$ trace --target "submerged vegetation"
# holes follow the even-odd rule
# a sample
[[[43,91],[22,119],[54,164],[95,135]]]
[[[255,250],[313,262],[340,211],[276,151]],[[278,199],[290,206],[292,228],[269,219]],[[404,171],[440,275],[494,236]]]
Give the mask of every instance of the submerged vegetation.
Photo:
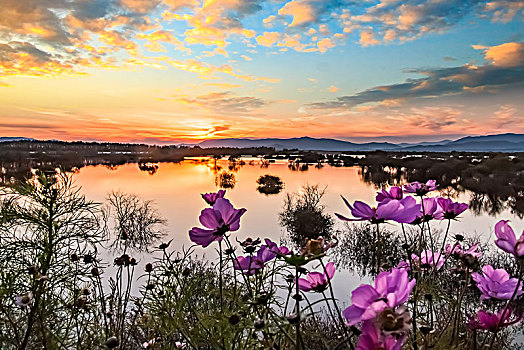
[[[256,182],[258,183],[257,191],[263,194],[269,195],[272,194],[277,194],[281,192],[285,187],[284,183],[281,178],[275,175],[271,175],[267,174],[268,175],[263,175],[258,178]]]
[[[403,187],[386,187],[377,193],[376,205],[344,200],[349,212],[336,215],[347,226],[335,232],[335,219],[326,213],[321,202],[326,189],[315,185],[307,185],[299,192],[287,195],[279,218],[290,239],[290,246],[257,237],[235,243],[246,209],[233,207],[225,190],[202,195],[204,209],[188,235],[194,245],[182,252],[163,240],[163,222],[152,202],[118,192],[110,193],[104,205],[87,201],[73,184],[71,174],[39,172],[29,180],[2,189],[0,207],[0,340],[2,349],[177,349],[357,349],[361,350],[426,349],[514,349],[523,326],[524,233],[517,236],[508,221],[501,220],[494,228],[497,239],[492,247],[453,232],[453,223],[469,206],[446,197],[433,196],[439,185],[437,181],[413,182]],[[341,267],[350,268],[371,281],[352,290],[351,297],[335,295],[332,283]],[[216,250],[216,258],[204,260],[197,257],[198,249]],[[447,231],[437,233],[431,224],[436,221],[447,222]],[[144,262],[137,258],[147,249],[153,251]]]

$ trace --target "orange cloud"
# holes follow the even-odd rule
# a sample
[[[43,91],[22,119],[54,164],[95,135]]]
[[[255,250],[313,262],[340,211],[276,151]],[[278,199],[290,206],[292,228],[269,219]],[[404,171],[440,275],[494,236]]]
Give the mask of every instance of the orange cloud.
[[[147,13],[156,7],[160,2],[160,0],[120,0],[121,4],[123,5],[134,12],[141,13]]]
[[[293,0],[286,3],[278,12],[279,15],[284,16],[292,16],[293,18],[292,22],[288,26],[292,27],[304,25],[314,21],[316,18],[315,10],[309,2],[302,0]]]
[[[265,46],[269,47],[273,45],[278,41],[280,40],[280,33],[276,32],[264,32],[264,34],[257,37],[256,40],[259,45]]]
[[[77,71],[73,62],[56,57],[40,50],[31,44],[19,42],[11,42],[8,44],[0,44],[0,74],[6,76],[10,75],[27,76],[43,76],[66,75],[73,75],[84,74]]]
[[[176,48],[181,51],[188,53],[191,53],[191,50],[185,47],[184,47],[183,43],[170,32],[163,30],[158,30],[148,34],[142,33],[137,33],[137,38],[147,40],[148,43],[143,46],[147,47],[150,51],[157,52],[161,52],[166,51],[159,42],[172,44]]]
[[[328,88],[327,89],[327,90],[333,93],[334,93],[338,92],[339,88],[333,85],[332,85]]]
[[[380,41],[376,39],[373,31],[371,30],[365,30],[360,33],[360,39],[359,41],[361,45],[365,47],[367,46],[371,46],[376,45],[380,43]]]
[[[334,42],[330,39],[329,38],[325,38],[317,42],[317,44],[318,50],[323,53],[327,51],[327,50],[336,46]]]
[[[509,67],[515,67],[520,65],[524,63],[524,43],[520,42],[510,42],[499,45],[490,47],[477,45],[473,45],[474,49],[484,50],[486,60],[492,61],[494,66]]]

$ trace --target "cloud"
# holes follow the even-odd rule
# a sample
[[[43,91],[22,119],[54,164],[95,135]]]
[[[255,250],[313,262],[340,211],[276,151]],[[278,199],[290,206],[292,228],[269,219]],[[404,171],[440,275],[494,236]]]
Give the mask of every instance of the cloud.
[[[284,16],[292,16],[293,18],[292,22],[288,25],[291,27],[308,25],[317,20],[317,14],[312,2],[303,0],[293,0],[286,3],[278,12],[279,15]]]
[[[227,89],[238,88],[242,86],[237,84],[223,83],[205,83],[204,86],[210,86],[225,89]]]
[[[360,33],[360,38],[359,42],[362,46],[366,47],[367,46],[371,46],[376,45],[380,43],[380,41],[375,38],[375,33],[371,30],[365,30]]]
[[[267,104],[267,101],[262,99],[250,96],[236,96],[229,92],[215,92],[208,94],[199,96],[195,98],[182,97],[175,100],[187,104],[192,104],[210,110],[210,111],[222,114],[228,114],[232,113],[239,114],[247,113],[255,109],[261,108]]]
[[[508,0],[510,1],[502,0],[492,1],[487,2],[484,8],[484,12],[491,13],[494,22],[498,22],[507,23],[514,19],[514,17],[519,16],[524,17],[524,1],[518,1]]]
[[[489,130],[502,130],[514,127],[516,128],[520,128],[524,127],[524,115],[518,113],[518,109],[511,105],[501,105],[498,110],[494,112],[494,116],[489,120],[490,128]]]
[[[493,65],[497,66],[506,67],[515,67],[520,66],[524,64],[524,43],[520,42],[511,42],[495,46],[490,47],[475,45],[473,45],[473,48],[483,50],[485,55],[486,60],[492,61]]]
[[[12,41],[6,44],[0,43],[0,75],[43,76],[78,74],[75,69],[74,65],[72,61],[60,56],[56,56],[41,50],[29,43],[25,42]]]
[[[336,93],[339,89],[339,88],[333,85],[332,85],[328,88],[327,89],[327,90],[333,93]]]
[[[480,11],[485,2],[480,0],[458,0],[436,1],[408,0],[380,0],[372,5],[346,14],[342,18],[343,24],[347,29],[346,33],[362,27],[366,28],[360,32],[361,39],[360,43],[365,46],[378,44],[381,40],[386,42],[396,40],[403,41],[416,39],[427,33],[440,33],[454,26],[470,14]]]
[[[319,51],[323,53],[327,51],[327,50],[336,46],[332,39],[328,38],[325,38],[318,41],[317,46]]]
[[[286,3],[283,7],[279,9],[278,14],[281,17],[290,16],[293,18],[289,26],[291,28],[303,27],[304,28],[316,23],[320,22],[330,15],[334,12],[349,5],[351,1],[343,0],[326,1],[322,0],[293,0]]]
[[[1,5],[2,9],[0,12],[0,33],[4,32],[12,38],[13,34],[25,36],[50,43],[57,44],[69,44],[69,34],[61,25],[61,20],[55,11],[63,11],[69,9],[71,4],[66,0],[45,0],[41,1],[25,0],[3,0]]]
[[[190,49],[186,48],[182,42],[170,32],[163,30],[157,30],[149,34],[142,33],[138,33],[137,38],[146,40],[148,42],[145,46],[151,51],[156,52],[165,52],[164,47],[159,43],[167,43],[173,45],[177,50],[182,51],[187,53],[191,53]]]
[[[134,12],[143,14],[151,11],[157,7],[160,3],[162,1],[158,0],[120,0],[120,3],[126,8]]]
[[[445,129],[456,124],[462,114],[461,110],[455,108],[445,107],[426,107],[424,108],[412,108],[405,112],[398,112],[388,116],[385,118],[397,123],[401,123],[403,128],[416,128],[419,132],[422,130],[431,130],[435,132],[441,132]]]
[[[152,26],[145,14],[159,4],[159,0],[94,0],[90,1],[78,0],[4,0],[0,13],[0,38],[2,38],[2,63],[0,75],[25,75],[42,76],[64,74],[82,74],[83,67],[115,68],[118,62],[123,63],[127,59],[115,53],[124,49],[131,56],[138,56],[140,48],[134,41],[135,31],[148,29]],[[10,48],[20,49],[14,53]]]
[[[256,37],[256,40],[259,45],[265,46],[269,47],[273,45],[278,41],[280,40],[280,33],[278,32],[264,32],[263,35]]]
[[[481,92],[491,88],[510,86],[522,87],[524,80],[524,61],[519,50],[514,50],[514,45],[510,45],[510,49],[501,49],[497,46],[490,48],[483,48],[486,53],[486,58],[496,60],[491,64],[487,64],[483,66],[476,66],[468,64],[457,67],[426,69],[413,69],[406,72],[421,74],[425,77],[414,79],[409,79],[402,83],[374,87],[349,96],[342,96],[330,101],[310,104],[313,108],[349,108],[368,103],[377,103],[389,100],[393,100],[413,98],[431,98],[444,95]],[[500,64],[495,64],[497,59]]]

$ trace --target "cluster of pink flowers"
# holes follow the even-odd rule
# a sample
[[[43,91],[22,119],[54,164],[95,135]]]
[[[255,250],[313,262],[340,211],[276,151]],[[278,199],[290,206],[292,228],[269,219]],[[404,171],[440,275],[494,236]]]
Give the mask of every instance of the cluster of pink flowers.
[[[471,245],[468,249],[464,249],[460,243],[457,242],[452,246],[449,244],[446,245],[446,255],[451,255],[460,257],[464,257],[469,255],[476,258],[480,258],[483,254],[480,250],[479,244],[475,244]]]
[[[244,274],[248,275],[252,275],[258,272],[263,269],[266,263],[274,259],[279,255],[288,255],[291,253],[286,246],[282,246],[278,247],[276,243],[275,243],[269,239],[265,239],[266,244],[260,247],[256,255],[241,256],[234,260],[234,268],[238,270],[242,270]]]
[[[348,326],[360,325],[362,332],[355,347],[360,350],[400,350],[407,339],[411,324],[411,316],[405,306],[416,283],[415,279],[409,279],[410,269],[415,266],[419,271],[439,271],[450,257],[462,261],[468,273],[478,269],[478,259],[483,255],[477,243],[466,249],[458,242],[444,246],[443,241],[441,251],[423,250],[419,255],[411,253],[411,259],[402,261],[393,270],[380,272],[372,285],[364,283],[352,291],[351,305],[342,312]],[[342,197],[352,216],[336,215],[339,219],[346,221],[368,221],[374,225],[392,221],[399,223],[422,224],[432,220],[454,220],[468,208],[468,204],[455,202],[448,198],[424,196],[437,189],[434,179],[423,183],[416,182],[378,192],[376,196],[377,206],[373,207],[361,201],[356,201],[352,204]],[[322,259],[327,250],[337,245],[337,239],[327,242],[322,236],[317,239],[311,239],[298,255],[294,255],[286,246],[280,246],[268,239],[257,249],[262,240],[248,239],[241,243],[246,255],[233,259],[233,268],[249,276],[260,273],[268,262],[280,256],[294,266],[302,266],[300,261],[297,265],[289,261],[295,259]],[[216,193],[206,193],[201,196],[210,207],[202,210],[199,219],[204,228],[194,227],[189,232],[190,239],[198,245],[206,247],[215,241],[220,242],[228,232],[238,231],[240,220],[246,209],[235,209],[225,196],[225,191],[221,190]],[[519,278],[511,278],[505,269],[494,269],[490,264],[482,267],[482,273],[473,272],[471,276],[481,293],[481,300],[512,300],[524,294]],[[501,328],[519,321],[521,317],[514,315],[512,309],[507,306],[497,313],[481,310],[469,318],[469,329],[497,332]],[[521,264],[524,257],[524,231],[518,239],[508,221],[502,220],[495,225],[496,245],[502,250],[513,255]],[[295,278],[294,282],[300,291],[322,293],[329,287],[335,273],[335,263],[329,262],[319,271],[311,271],[302,278]],[[419,202],[414,196],[404,196],[405,192],[421,197]],[[20,297],[16,304],[23,305]]]
[[[494,269],[491,265],[487,265],[482,268],[482,274],[473,272],[472,277],[481,293],[481,300],[514,300],[524,293],[520,279],[510,277],[509,273],[503,269]],[[515,314],[513,309],[508,304],[497,313],[483,310],[479,310],[476,315],[469,318],[468,327],[474,330],[485,330],[496,333],[502,328],[519,322],[522,318],[522,313]],[[518,239],[516,235],[507,220],[501,220],[495,226],[495,234],[497,238],[494,243],[502,250],[513,255],[517,259],[517,263],[521,263],[524,256],[524,231]]]
[[[346,221],[369,221],[374,224],[381,223],[388,221],[394,221],[398,223],[404,223],[417,224],[434,219],[441,220],[447,219],[449,220],[454,219],[468,208],[468,204],[455,202],[450,199],[439,197],[433,197],[423,198],[419,204],[414,197],[408,196],[404,197],[404,192],[423,196],[437,188],[434,180],[430,180],[425,184],[415,182],[404,186],[404,190],[400,187],[393,186],[388,190],[384,189],[376,194],[376,200],[378,204],[375,208],[361,201],[355,201],[352,206],[343,196],[342,198],[344,202],[349,209],[353,218],[349,218],[343,215],[336,213],[335,215],[340,219]]]

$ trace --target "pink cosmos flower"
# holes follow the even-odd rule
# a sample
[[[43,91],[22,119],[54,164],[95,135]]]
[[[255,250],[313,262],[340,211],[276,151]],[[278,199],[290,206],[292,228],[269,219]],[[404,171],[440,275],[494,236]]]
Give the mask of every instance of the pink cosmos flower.
[[[290,255],[291,253],[291,251],[285,246],[281,246],[279,247],[276,243],[271,240],[267,238],[265,240],[266,245],[270,250],[278,255]]]
[[[517,315],[511,322],[509,320],[513,314],[513,310],[509,308],[505,310],[504,308],[497,313],[497,314],[487,311],[482,310],[478,311],[476,317],[470,317],[468,323],[468,327],[473,330],[477,329],[486,330],[497,333],[500,329],[518,322],[522,319],[522,315]]]
[[[524,230],[518,241],[515,233],[511,227],[508,223],[508,220],[500,220],[495,226],[495,234],[497,238],[494,243],[501,249],[507,252],[512,254],[518,258],[524,257]]]
[[[416,281],[415,279],[409,281],[408,272],[404,269],[393,268],[391,272],[384,271],[379,274],[375,280],[375,286],[363,284],[356,288],[352,293],[352,305],[347,308],[342,312],[349,325],[354,325],[359,322],[374,319],[377,314],[381,312],[386,308],[394,308],[407,301]]]
[[[359,338],[357,344],[356,350],[401,350],[403,345],[407,338],[406,334],[400,337],[389,334],[382,333],[380,329],[375,325],[373,321],[367,321],[363,323],[362,329],[362,333]]]
[[[452,247],[450,244],[447,244],[445,249],[446,253],[446,255],[453,255],[457,256],[462,257],[469,255],[470,255],[477,258],[481,257],[483,255],[482,251],[480,251],[479,245],[478,243],[470,246],[470,248],[466,250],[463,249],[460,243],[456,242]]]
[[[482,293],[481,300],[486,300],[492,298],[506,300],[511,299],[519,281],[515,278],[511,278],[506,270],[502,269],[494,269],[491,265],[487,265],[482,268],[483,274],[475,273],[472,274],[472,279],[476,282],[478,287]],[[520,285],[520,290],[517,292],[517,296],[523,294],[522,287]]]
[[[240,218],[246,211],[246,209],[235,209],[228,199],[221,198],[217,198],[214,205],[210,208],[203,209],[199,218],[200,223],[207,228],[193,227],[189,232],[189,234],[191,241],[199,245],[206,247],[214,241],[221,241],[225,233],[232,231],[237,231],[240,226]]]
[[[246,275],[253,275],[264,267],[267,262],[273,259],[277,256],[276,252],[271,250],[268,246],[264,245],[258,251],[256,256],[241,256],[234,260],[234,268],[238,270],[242,270]]]
[[[407,223],[412,222],[420,211],[420,206],[413,197],[407,197],[401,200],[388,199],[380,202],[376,208],[372,208],[368,205],[360,201],[355,201],[353,206],[342,196],[343,201],[350,210],[354,218],[349,218],[337,213],[334,214],[340,219],[346,221],[365,221],[369,220],[372,224],[378,223],[382,223],[389,219],[400,223]]]
[[[440,216],[437,218],[441,220],[444,219],[450,219],[448,220],[454,219],[463,212],[468,209],[468,204],[462,203],[454,202],[450,199],[440,197],[437,199],[438,205],[441,207]]]
[[[414,193],[419,196],[423,196],[432,191],[436,190],[436,180],[428,180],[425,184],[418,182],[413,182],[406,185],[404,185],[404,191],[408,193]]]
[[[430,250],[426,250],[421,252],[420,257],[414,254],[413,253],[411,257],[414,264],[419,263],[422,270],[426,270],[434,267],[438,270],[444,265],[445,259],[440,253],[431,251]]]
[[[313,291],[314,292],[322,292],[328,287],[329,283],[333,277],[335,272],[335,267],[333,262],[329,262],[325,267],[326,272],[312,272],[307,275],[305,280],[304,278],[298,278],[298,286],[300,290],[307,292]]]
[[[420,212],[417,214],[417,218],[411,223],[414,224],[419,224],[423,222],[427,222],[433,219],[441,218],[442,214],[442,211],[437,202],[436,198],[430,197],[432,198],[423,198]]]
[[[218,198],[224,198],[226,191],[224,190],[219,190],[218,192],[214,193],[209,193],[201,194],[202,198],[211,206],[213,206]]]
[[[266,244],[260,247],[258,251],[256,256],[251,255],[247,256],[241,256],[237,258],[234,262],[234,268],[238,270],[242,270],[247,275],[252,275],[263,268],[265,264],[273,259],[279,255],[287,255],[291,254],[290,250],[285,246],[279,246],[274,242],[269,239],[265,239]]]
[[[386,199],[390,199],[401,200],[403,197],[403,192],[401,187],[394,186],[389,189],[389,191],[382,189],[380,193],[379,191],[377,194],[376,199],[377,202],[381,202]]]

